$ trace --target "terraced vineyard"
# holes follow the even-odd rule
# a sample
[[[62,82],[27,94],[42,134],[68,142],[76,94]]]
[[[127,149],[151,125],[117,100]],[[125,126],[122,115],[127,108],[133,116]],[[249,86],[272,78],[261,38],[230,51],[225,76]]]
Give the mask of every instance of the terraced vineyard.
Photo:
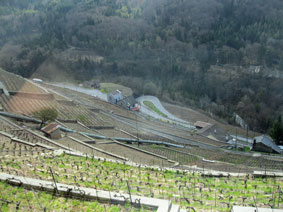
[[[255,170],[271,170],[276,171],[283,170],[283,163],[282,159],[271,159],[263,157],[254,157],[250,155],[239,155],[234,153],[230,153],[219,150],[218,151],[199,148],[195,147],[185,148],[177,148],[169,147],[171,148],[155,145],[139,145],[138,148],[160,155],[180,163],[180,165],[193,166],[195,165],[200,168],[205,169],[211,169],[224,171],[228,172],[245,173],[251,173]]]
[[[6,119],[0,119],[0,140],[0,172],[45,180],[52,181],[51,169],[57,182],[107,191],[130,193],[140,196],[167,199],[189,211],[230,211],[233,205],[252,206],[270,208],[283,208],[282,178],[256,178],[252,174],[254,170],[283,170],[283,158],[264,155],[260,157],[249,154],[224,150],[225,142],[215,141],[197,134],[192,130],[152,120],[90,96],[61,88],[57,91],[63,91],[63,95],[56,94],[52,95],[45,90],[24,79],[0,70],[0,79],[5,85],[11,95],[0,94],[0,105],[5,111],[27,115],[31,115],[36,111],[47,107],[56,109],[59,115],[57,122],[64,127],[78,131],[73,133],[62,131],[62,139],[52,140],[45,138],[43,133],[37,130],[38,124],[27,123],[13,120],[15,124]],[[128,205],[122,206],[112,205],[112,202],[102,203],[59,197],[39,191],[35,192],[16,187],[12,187],[2,182],[0,186],[0,211],[12,211],[19,210],[26,211],[51,210],[74,211],[78,210],[91,211],[135,211]],[[139,145],[130,142],[126,143],[104,138],[100,139],[91,138],[77,132],[86,132],[111,137],[149,139],[155,141],[163,141],[175,144],[182,144],[186,148],[176,148],[159,145]],[[250,173],[234,177],[208,177],[205,173],[205,169],[210,169],[238,173]],[[77,157],[66,154],[59,156],[53,154],[54,149],[67,149],[76,154],[84,153],[88,157]],[[172,166],[181,168],[178,170],[164,169]],[[64,94],[74,100],[64,98]],[[137,211],[147,211],[145,208]]]
[[[88,125],[100,125],[105,124],[102,119],[96,118],[93,112],[82,106],[78,105],[68,105],[60,103],[54,100],[46,100],[29,98],[25,97],[15,96],[8,97],[4,95],[0,95],[0,103],[5,110],[11,112],[31,115],[35,112],[40,110],[44,108],[53,108],[57,110],[59,119],[68,120],[68,119],[75,120],[79,120],[84,123]]]
[[[161,155],[171,160],[178,162],[182,164],[187,164],[185,165],[194,164],[198,159],[198,157],[190,154],[181,152],[180,149],[174,150],[173,149],[160,146],[152,145],[140,145],[139,148],[152,152],[156,154]]]
[[[6,138],[2,136],[0,136],[0,156],[10,155],[17,156],[23,156],[23,157],[27,155],[39,155],[39,154],[48,152],[49,151],[41,147],[34,147],[21,143],[13,142],[9,139]]]
[[[53,96],[45,90],[32,83],[21,77],[7,72],[0,69],[0,82],[2,82],[6,88],[8,92],[21,92],[18,94],[7,96],[4,94],[0,94],[0,106],[6,111],[16,113],[31,115],[35,112],[44,108],[55,108],[58,112],[58,118],[63,120],[67,119],[78,120],[88,125],[102,125],[107,124],[101,118],[97,117],[85,106],[79,105],[60,96],[60,99],[56,100],[56,97]]]
[[[109,124],[100,118],[100,114],[96,114],[87,108],[81,105],[72,105],[58,104],[57,110],[59,111],[59,119],[67,120],[69,119],[73,120],[77,120],[83,123],[88,126],[107,125]]]
[[[114,205],[110,203],[101,203],[94,201],[89,201],[81,199],[75,199],[62,197],[58,197],[48,193],[42,191],[40,192],[31,190],[27,190],[21,187],[12,186],[4,182],[0,182],[0,197],[1,195],[0,204],[0,211],[29,211],[33,212],[42,211],[85,211],[108,212],[112,212],[143,211],[149,211],[145,209],[137,209],[133,208],[129,205]]]
[[[223,178],[203,177],[197,173],[189,173],[181,171],[160,171],[150,168],[134,167],[121,163],[116,163],[90,158],[81,158],[65,155],[55,157],[47,153],[45,156],[15,157],[2,157],[0,165],[1,171],[14,174],[16,171],[19,175],[52,181],[52,177],[48,167],[51,167],[55,176],[57,182],[103,190],[128,192],[127,181],[131,189],[131,194],[135,194],[141,196],[153,197],[165,199],[169,199],[185,208],[192,208],[197,211],[230,211],[232,205],[239,205],[265,207],[283,208],[282,191],[283,183],[283,179],[279,178],[266,178],[234,177]]]
[[[117,106],[104,101],[98,98],[82,93],[76,91],[58,87],[50,85],[51,84],[43,84],[44,87],[53,89],[63,94],[81,104],[88,107],[93,108],[99,109],[105,111],[111,111],[116,113],[114,114],[118,114],[120,115],[129,117],[133,119],[137,118],[136,117],[135,114],[129,111]]]
[[[220,150],[216,151],[217,150],[200,149],[202,148],[191,147],[193,148],[185,148],[181,150],[183,151],[194,155],[198,155],[206,159],[211,160],[219,161],[229,163],[231,164],[242,165],[249,167],[254,167],[262,169],[268,169],[275,170],[280,171],[278,170],[283,170],[283,160],[273,159],[273,160],[265,158],[263,157],[265,156],[258,157],[254,157],[250,155],[241,155],[234,153],[225,152]]]
[[[102,125],[107,125],[107,123],[103,121],[100,117],[84,107],[79,105],[74,105],[76,106],[61,104],[54,100],[47,100],[35,99],[17,96],[8,97],[4,95],[0,95],[0,103],[5,111],[16,113],[32,115],[35,112],[40,110],[44,108],[55,108],[58,112],[58,119],[65,120],[78,120],[89,126]]]
[[[29,82],[22,77],[19,76],[11,73],[7,72],[0,68],[0,81],[5,85],[7,90],[10,91],[17,91],[31,93],[37,93],[42,94],[47,93],[42,89],[41,89],[37,86]]]
[[[6,121],[4,120],[6,119],[1,119],[0,117],[0,131],[8,132],[8,131],[17,129],[19,129],[15,127],[10,124]]]

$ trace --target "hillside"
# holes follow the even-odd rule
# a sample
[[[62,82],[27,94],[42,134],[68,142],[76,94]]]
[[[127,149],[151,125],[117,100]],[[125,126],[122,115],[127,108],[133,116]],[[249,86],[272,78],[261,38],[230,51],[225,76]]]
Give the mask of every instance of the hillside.
[[[173,1],[165,0],[152,1],[148,0],[50,0],[39,1],[31,0],[3,0],[0,4],[0,65],[7,70],[27,77],[36,76],[51,80],[60,79],[77,80],[81,81],[95,77],[107,82],[117,82],[130,87],[138,94],[149,94],[156,95],[167,101],[174,101],[200,108],[234,123],[232,115],[235,111],[248,123],[250,128],[257,131],[266,132],[278,115],[283,113],[282,77],[283,69],[283,24],[282,20],[283,6],[280,0],[272,0],[267,2],[263,0],[192,0],[188,1],[178,0]]]
[[[35,82],[0,69],[1,90],[0,95],[0,134],[0,211],[110,211],[141,211],[174,212],[197,211],[203,212],[234,211],[233,206],[243,206],[278,209],[282,210],[283,162],[282,154],[264,153],[238,148],[221,139],[221,126],[197,130],[154,119],[147,118],[139,112],[133,112],[84,93],[42,82]],[[39,128],[42,123],[34,113],[43,108],[53,108],[59,114],[53,123],[45,123],[46,128]],[[195,111],[189,111],[190,116],[179,116],[193,121],[202,120],[214,123],[213,120]],[[166,108],[176,110],[177,106],[166,104]],[[179,107],[177,113],[182,114],[186,109]],[[237,129],[226,125],[232,131],[237,133]],[[243,144],[239,137],[237,145]],[[208,134],[199,133],[208,131]],[[249,138],[243,138],[245,142]]]

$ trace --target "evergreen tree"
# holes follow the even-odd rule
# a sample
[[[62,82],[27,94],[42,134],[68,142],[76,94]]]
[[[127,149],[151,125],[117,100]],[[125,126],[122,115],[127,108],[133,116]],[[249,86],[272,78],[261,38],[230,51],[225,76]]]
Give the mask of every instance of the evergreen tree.
[[[274,139],[277,144],[282,144],[283,142],[283,126],[281,116],[279,116],[277,120],[274,122],[272,127],[270,131],[270,136]]]

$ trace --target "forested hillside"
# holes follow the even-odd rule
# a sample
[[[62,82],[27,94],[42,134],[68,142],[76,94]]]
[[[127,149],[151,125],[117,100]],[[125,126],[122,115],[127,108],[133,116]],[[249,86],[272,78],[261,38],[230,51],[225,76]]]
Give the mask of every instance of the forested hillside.
[[[0,0],[0,66],[9,71],[28,77],[32,75],[54,80],[62,71],[77,80],[84,80],[97,77],[102,80],[118,82],[130,86],[138,94],[154,94],[166,100],[171,100],[198,107],[233,122],[232,113],[236,112],[248,123],[251,129],[266,132],[278,115],[283,113],[283,5],[281,0],[133,0]]]

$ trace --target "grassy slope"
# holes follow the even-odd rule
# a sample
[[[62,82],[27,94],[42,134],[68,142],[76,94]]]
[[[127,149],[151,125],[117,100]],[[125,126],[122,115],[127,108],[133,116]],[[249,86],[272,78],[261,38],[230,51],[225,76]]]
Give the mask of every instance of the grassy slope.
[[[130,88],[117,84],[113,83],[101,83],[100,86],[101,84],[101,89],[103,89],[105,93],[110,93],[116,90],[120,90],[125,97],[128,96],[132,95],[133,92],[132,91]]]
[[[164,117],[168,117],[163,113],[157,108],[156,107],[152,102],[148,101],[144,101],[143,103],[155,112],[160,115]]]

